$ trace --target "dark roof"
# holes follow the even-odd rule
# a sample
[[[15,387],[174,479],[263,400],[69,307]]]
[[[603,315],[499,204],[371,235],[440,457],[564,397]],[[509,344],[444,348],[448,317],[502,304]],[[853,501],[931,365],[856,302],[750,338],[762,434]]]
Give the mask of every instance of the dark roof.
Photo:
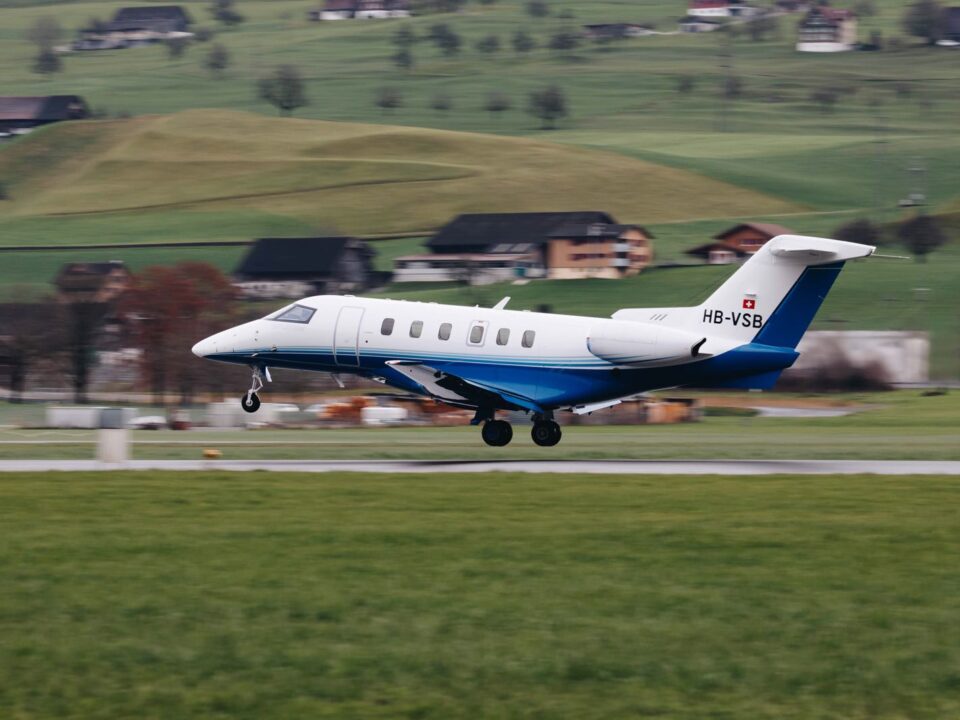
[[[945,34],[955,40],[960,39],[960,7],[950,7],[945,9]]]
[[[641,226],[633,225],[595,223],[590,224],[566,222],[560,225],[550,232],[549,237],[554,238],[583,238],[590,237],[617,238],[630,229],[636,229],[642,232],[647,238],[654,238],[653,234]]]
[[[365,243],[346,237],[294,237],[292,238],[265,238],[256,240],[235,271],[236,276],[297,276],[324,277],[333,272],[345,248],[352,243],[366,247]]]
[[[788,234],[795,232],[781,225],[770,223],[747,222],[738,224],[714,236],[715,239],[722,240],[743,228],[750,228],[767,235],[771,238],[781,235]]]
[[[615,220],[607,213],[596,211],[564,212],[462,214],[446,225],[425,244],[435,252],[445,249],[456,252],[464,248],[529,244],[542,245],[546,243],[554,229],[565,223],[594,224],[615,224]]]
[[[108,31],[122,31],[143,30],[168,31],[185,28],[192,22],[190,15],[180,6],[145,6],[141,7],[127,7],[119,9],[107,26]]]
[[[89,116],[89,110],[82,97],[75,95],[55,95],[53,96],[38,96],[28,97],[6,96],[0,97],[0,120],[13,121],[49,121],[82,118]]]

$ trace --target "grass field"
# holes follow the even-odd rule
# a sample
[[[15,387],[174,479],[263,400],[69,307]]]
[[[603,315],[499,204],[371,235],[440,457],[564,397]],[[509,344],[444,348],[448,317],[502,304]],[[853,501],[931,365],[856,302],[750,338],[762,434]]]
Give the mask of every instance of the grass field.
[[[916,391],[830,396],[828,402],[860,410],[848,416],[827,418],[708,417],[701,422],[677,425],[626,426],[566,426],[561,444],[553,448],[537,448],[529,438],[529,420],[517,416],[514,440],[509,447],[492,449],[483,444],[477,427],[431,428],[348,429],[260,430],[175,432],[171,431],[135,431],[133,456],[138,459],[199,459],[204,448],[218,448],[226,459],[427,459],[431,460],[546,459],[821,459],[960,460],[960,392],[927,397]],[[94,455],[94,431],[22,429],[11,427],[0,430],[0,458],[91,459]],[[43,419],[38,406],[0,405],[0,422],[7,425],[37,426]],[[789,403],[791,396],[759,395],[732,398],[732,405]],[[558,421],[566,425],[570,416],[561,413]],[[707,400],[724,408],[723,398]]]
[[[0,712],[4,717],[351,718],[854,718],[939,720],[960,715],[960,584],[953,560],[960,551],[957,483],[953,478],[773,477],[758,479],[673,477],[431,476],[210,474],[1,475],[0,492],[4,530],[0,545],[0,674]]]

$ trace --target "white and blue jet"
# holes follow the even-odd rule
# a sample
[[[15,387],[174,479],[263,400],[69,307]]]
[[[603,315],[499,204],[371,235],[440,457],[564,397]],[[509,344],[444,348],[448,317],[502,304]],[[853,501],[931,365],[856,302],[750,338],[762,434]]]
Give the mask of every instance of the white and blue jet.
[[[496,411],[525,411],[532,417],[532,440],[541,447],[558,444],[562,431],[553,416],[560,410],[581,414],[601,410],[645,391],[681,386],[768,389],[798,357],[796,347],[846,261],[874,254],[872,246],[815,237],[781,235],[767,242],[700,306],[621,309],[609,319],[508,310],[506,298],[492,308],[327,295],[305,298],[263,318],[220,332],[197,343],[192,350],[198,357],[250,366],[253,384],[242,397],[243,409],[254,413],[260,405],[258,394],[271,367],[358,375],[476,412],[472,424],[483,424],[482,437],[489,446],[504,446],[512,440],[512,425],[495,417]]]

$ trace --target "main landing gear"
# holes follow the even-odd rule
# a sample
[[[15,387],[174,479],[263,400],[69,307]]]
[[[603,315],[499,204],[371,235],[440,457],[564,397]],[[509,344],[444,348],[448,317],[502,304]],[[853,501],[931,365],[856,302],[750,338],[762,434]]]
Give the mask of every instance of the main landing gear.
[[[472,424],[478,424],[483,423],[482,432],[482,437],[487,446],[500,447],[508,445],[513,437],[513,429],[509,422],[495,419],[492,412],[478,410]],[[546,447],[554,446],[560,441],[562,434],[560,426],[552,418],[537,415],[531,431],[531,436],[535,444]]]
[[[261,404],[258,393],[264,386],[261,371],[257,365],[252,368],[252,379],[250,388],[241,398],[241,405],[244,411],[249,413],[253,413],[257,411]],[[268,375],[269,380],[269,370]]]

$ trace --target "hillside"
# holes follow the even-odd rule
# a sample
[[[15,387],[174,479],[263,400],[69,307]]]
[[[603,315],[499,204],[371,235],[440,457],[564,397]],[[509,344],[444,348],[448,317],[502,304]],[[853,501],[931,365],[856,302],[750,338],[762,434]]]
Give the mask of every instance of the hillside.
[[[0,173],[12,198],[3,208],[0,221],[33,217],[61,217],[129,213],[227,212],[238,209],[289,217],[316,226],[357,234],[409,232],[437,227],[459,212],[546,210],[575,208],[603,209],[626,221],[649,223],[760,213],[771,214],[802,210],[798,205],[686,171],[612,153],[553,144],[535,140],[416,128],[272,118],[230,111],[206,110],[124,120],[62,124],[28,136],[0,153]]]

